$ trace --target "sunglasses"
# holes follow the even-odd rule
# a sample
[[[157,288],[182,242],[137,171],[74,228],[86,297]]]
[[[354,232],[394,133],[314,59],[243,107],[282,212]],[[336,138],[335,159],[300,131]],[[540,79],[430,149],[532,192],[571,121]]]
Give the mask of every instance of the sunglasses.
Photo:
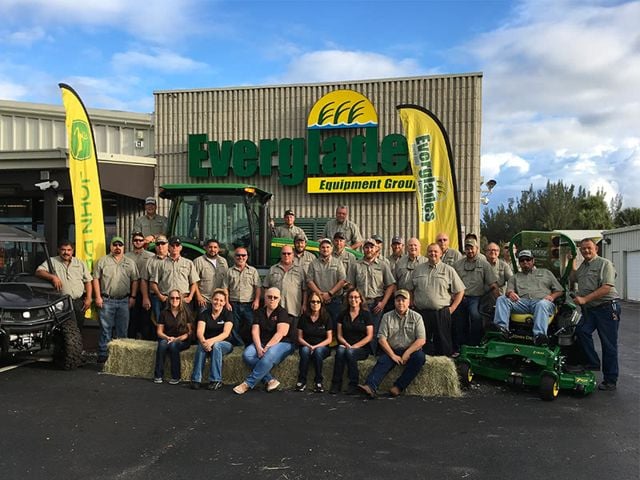
[[[156,242],[156,245],[165,245],[169,242],[165,242],[161,241],[160,242]]]
[[[142,242],[145,240],[142,238],[137,238],[133,239],[133,242]]]
[[[247,257],[247,254],[235,254],[235,257]]]
[[[321,301],[317,300],[312,300],[308,303],[313,304],[318,304],[322,303]]]
[[[293,255],[293,253],[291,252],[282,252],[281,255]]]
[[[269,300],[278,300],[280,297],[272,295],[268,295],[265,297]]]
[[[116,243],[112,243],[112,246],[118,247],[122,247],[124,246],[123,243],[119,242],[114,242]]]

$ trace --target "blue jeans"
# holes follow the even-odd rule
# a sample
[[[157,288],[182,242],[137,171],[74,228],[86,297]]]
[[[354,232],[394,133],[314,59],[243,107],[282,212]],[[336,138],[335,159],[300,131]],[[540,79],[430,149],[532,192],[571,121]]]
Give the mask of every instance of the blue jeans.
[[[329,303],[325,305],[326,308],[331,318],[332,322],[332,329],[335,331],[337,327],[338,318],[341,312],[344,307],[342,297],[333,296]]]
[[[600,366],[600,360],[594,346],[592,334],[597,329],[602,349],[602,365],[603,379],[608,382],[617,383],[619,371],[618,362],[618,330],[620,321],[621,307],[618,301],[591,308],[582,308],[582,318],[576,329],[576,335],[587,359],[588,365]]]
[[[306,346],[300,346],[299,351],[300,360],[299,361],[299,365],[298,382],[305,384],[307,383],[307,375],[310,361],[313,360],[314,370],[315,370],[314,383],[323,383],[323,377],[322,372],[323,362],[330,354],[330,350],[328,346],[318,347],[312,352],[310,348]]]
[[[259,358],[254,344],[247,346],[243,352],[243,360],[252,370],[245,382],[253,389],[258,382],[268,383],[273,377],[270,372],[277,365],[293,352],[295,348],[293,344],[286,342],[279,342],[268,349],[267,353],[261,358]]]
[[[463,299],[453,315],[453,347],[454,351],[459,351],[461,345],[479,345],[482,338],[483,332],[482,318],[479,309],[481,296],[464,296]]]
[[[198,345],[194,358],[194,365],[191,377],[191,381],[200,383],[202,378],[202,372],[208,355],[210,358],[210,369],[209,382],[221,382],[222,378],[223,356],[229,354],[233,349],[233,345],[227,341],[219,341],[214,343],[211,352],[206,352],[202,346]]]
[[[253,311],[251,303],[231,302],[232,306],[233,320],[233,328],[230,340],[232,344],[237,346],[248,345],[251,343],[251,334],[250,332],[253,321]]]
[[[401,391],[406,389],[407,387],[419,373],[426,360],[426,356],[421,349],[411,354],[408,361],[404,366],[404,370],[394,383]],[[370,386],[373,391],[377,391],[378,387],[386,375],[397,365],[387,353],[381,353],[374,367],[366,380],[366,384]],[[402,356],[404,350],[394,349],[395,354]]]
[[[170,356],[171,370],[171,378],[179,380],[181,377],[180,352],[189,348],[190,344],[190,340],[182,341],[175,341],[170,343],[165,339],[159,339],[157,347],[155,368],[154,373],[154,378],[162,378],[164,375],[164,360],[168,352]]]
[[[121,299],[103,299],[103,306],[99,311],[100,333],[98,344],[98,356],[107,356],[107,345],[112,338],[114,327],[115,329],[115,338],[127,338],[129,319],[129,307],[128,303],[129,297]]]
[[[370,353],[369,347],[357,348],[347,348],[342,345],[338,345],[336,352],[333,375],[332,380],[332,384],[341,387],[345,366],[347,367],[349,383],[348,384],[353,387],[357,386],[359,382],[359,371],[357,362],[366,359]]]
[[[496,302],[496,307],[494,319],[494,324],[502,327],[508,329],[509,325],[510,316],[512,312],[520,314],[532,313],[534,322],[533,329],[533,336],[546,335],[549,317],[553,315],[555,311],[555,307],[554,303],[544,299],[533,299],[521,298],[516,302],[511,301],[507,296],[499,296]]]

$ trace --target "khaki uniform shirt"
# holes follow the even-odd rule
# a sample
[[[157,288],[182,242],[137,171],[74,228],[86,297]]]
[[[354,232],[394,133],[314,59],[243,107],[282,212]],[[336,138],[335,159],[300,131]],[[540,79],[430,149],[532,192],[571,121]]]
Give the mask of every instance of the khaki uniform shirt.
[[[465,296],[481,296],[489,290],[490,285],[497,282],[497,276],[487,261],[482,259],[477,255],[474,260],[469,261],[466,256],[455,262],[453,266],[465,285]]]
[[[562,291],[562,287],[552,272],[546,269],[534,267],[529,273],[518,272],[510,278],[507,284],[507,291],[515,291],[520,297],[530,299],[541,299],[553,292]]]
[[[390,285],[395,284],[395,280],[387,263],[378,258],[376,258],[369,263],[364,259],[357,261],[349,276],[349,282],[361,291],[367,301],[382,297],[384,296],[386,288]]]
[[[395,272],[395,267],[400,259],[404,257],[406,255],[403,255],[399,257],[397,257],[392,254],[393,255],[389,255],[386,257],[390,265],[390,267],[393,273]]]
[[[135,262],[124,255],[118,263],[112,254],[107,254],[97,260],[94,266],[94,270],[93,277],[99,280],[101,294],[105,294],[111,297],[120,298],[130,296],[131,292],[131,283],[139,279],[139,274]]]
[[[168,255],[162,262],[158,264],[154,276],[148,280],[157,283],[158,289],[163,295],[167,295],[171,291],[175,289],[184,294],[188,294],[190,290],[190,286],[200,280],[199,276],[192,261],[184,257],[180,257],[176,260],[171,259]]]
[[[585,307],[595,307],[612,300],[618,299],[619,295],[615,287],[616,271],[611,261],[599,256],[597,256],[589,262],[584,261],[572,276],[578,281],[578,288],[577,292],[578,296],[583,296],[593,292],[603,285],[610,285],[611,289],[607,294],[586,304]]]
[[[426,339],[426,332],[422,316],[413,310],[409,309],[404,316],[400,316],[395,309],[384,314],[381,321],[377,337],[386,339],[392,349],[396,349],[405,350],[418,339]]]
[[[351,246],[355,243],[363,241],[363,237],[357,224],[347,219],[340,225],[335,219],[331,219],[326,223],[324,230],[323,236],[332,240],[336,232],[340,231],[345,234],[347,245]]]
[[[280,225],[275,228],[274,236],[280,238],[289,238],[294,239],[296,235],[303,235],[306,241],[308,239],[303,229],[295,225],[291,225],[290,227],[286,225]]]
[[[301,266],[293,264],[288,271],[285,271],[281,263],[272,266],[265,278],[263,284],[265,288],[275,287],[279,289],[281,293],[281,298],[280,305],[291,315],[297,317],[301,316],[303,292],[306,288],[304,271]]]
[[[306,250],[299,256],[294,252],[294,264],[301,266],[306,273],[308,271],[308,267],[311,262],[316,259],[316,256]]]
[[[511,266],[503,260],[498,258],[495,266],[489,263],[498,279],[498,286],[501,294],[504,294],[506,291],[506,284],[509,279],[513,276],[513,272]]]
[[[168,221],[167,217],[156,214],[153,218],[150,218],[145,215],[137,218],[134,222],[132,231],[137,232],[141,232],[145,236],[161,234],[166,234],[168,225]]]
[[[260,279],[257,269],[247,264],[243,270],[234,265],[228,269],[224,284],[224,288],[228,288],[230,301],[245,303],[252,302],[255,296],[255,290],[260,287]]]
[[[455,249],[449,248],[448,248],[446,252],[442,255],[441,260],[443,262],[446,264],[453,266],[454,263],[464,257],[464,255],[459,251]]]
[[[353,268],[357,261],[355,255],[354,255],[346,250],[343,250],[341,254],[336,254],[335,249],[332,253],[332,256],[342,262],[345,271],[345,275],[349,278],[350,272]]]
[[[155,254],[147,250],[143,250],[139,252],[131,251],[125,253],[125,256],[133,260],[136,264],[141,279],[146,279],[145,277],[148,263],[151,259],[155,257]]]
[[[226,260],[219,255],[216,258],[216,265],[214,265],[209,257],[203,255],[196,258],[193,262],[196,272],[200,278],[199,285],[199,290],[202,296],[210,302],[213,290],[217,288],[224,288],[224,280],[228,270],[228,264]]]
[[[148,260],[144,272],[141,272],[141,279],[148,281],[152,278],[156,277],[158,275],[158,271],[161,267],[163,262],[164,262],[164,258],[159,257],[155,255]]]
[[[394,272],[398,289],[404,289],[411,290],[411,276],[416,267],[421,264],[427,263],[427,258],[423,256],[419,255],[414,259],[412,261],[407,254],[401,258],[397,263]]]
[[[75,257],[72,257],[69,266],[64,262],[60,256],[51,257],[51,260],[54,272],[49,272],[48,264],[45,260],[36,270],[44,270],[59,277],[62,283],[62,293],[70,295],[73,300],[77,299],[83,296],[85,292],[85,283],[90,282],[92,277],[85,262]]]
[[[312,280],[322,292],[327,292],[333,288],[339,281],[346,280],[346,274],[342,263],[337,258],[330,256],[326,262],[320,257],[316,258],[309,266],[307,272],[307,283]],[[343,294],[341,290],[337,292],[334,291],[334,296]]]
[[[413,271],[410,280],[411,288],[415,305],[419,309],[438,310],[450,306],[452,295],[463,291],[465,287],[464,283],[457,273],[454,268],[441,261],[434,265],[428,263],[424,263],[417,266]]]

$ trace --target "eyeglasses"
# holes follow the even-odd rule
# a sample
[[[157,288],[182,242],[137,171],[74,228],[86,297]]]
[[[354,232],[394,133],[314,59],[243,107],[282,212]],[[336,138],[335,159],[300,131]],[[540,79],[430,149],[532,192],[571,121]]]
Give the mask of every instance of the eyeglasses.
[[[488,249],[485,251],[492,252],[498,252],[501,250],[497,249]]]
[[[293,252],[281,252],[281,255],[293,255]]]
[[[348,300],[359,300],[362,298],[358,295],[354,295],[356,296],[348,296]]]
[[[123,243],[119,242],[116,242],[112,243],[112,246],[118,247],[122,247],[124,246]]]
[[[310,300],[309,303],[312,304],[320,304],[323,303],[319,300]]]
[[[268,295],[265,297],[269,300],[278,300],[280,297],[273,295]]]
[[[168,298],[170,298],[170,300],[180,300],[181,298],[182,297],[173,296]]]

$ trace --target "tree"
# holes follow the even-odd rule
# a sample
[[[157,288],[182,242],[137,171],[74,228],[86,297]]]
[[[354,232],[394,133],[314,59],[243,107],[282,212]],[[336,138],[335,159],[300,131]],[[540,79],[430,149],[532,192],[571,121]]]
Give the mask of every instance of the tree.
[[[622,227],[640,224],[640,208],[626,208],[619,211],[615,217],[614,223],[615,227]]]
[[[560,181],[556,183],[548,182],[544,189],[535,191],[531,185],[528,190],[523,191],[519,199],[510,199],[506,207],[502,205],[498,206],[496,210],[490,209],[484,211],[481,221],[481,234],[491,241],[500,242],[507,242],[517,233],[524,230],[540,230],[544,231],[574,229],[607,229],[613,226],[612,217],[604,198],[604,192],[599,191],[594,195],[588,194],[584,188],[565,184]]]

